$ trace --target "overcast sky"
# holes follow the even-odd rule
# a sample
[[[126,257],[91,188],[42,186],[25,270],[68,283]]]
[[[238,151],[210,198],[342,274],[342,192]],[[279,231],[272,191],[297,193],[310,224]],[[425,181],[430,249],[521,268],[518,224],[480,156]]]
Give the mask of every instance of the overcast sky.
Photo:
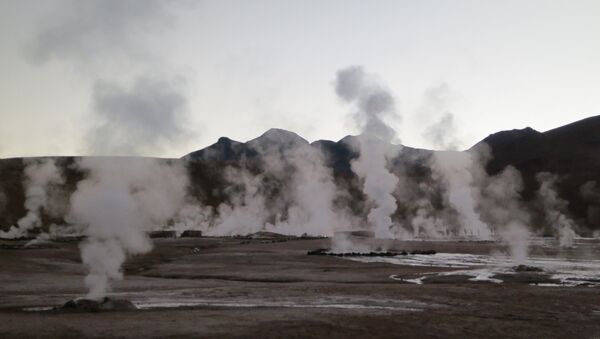
[[[310,141],[321,139],[337,140],[358,131],[351,118],[353,111],[335,95],[334,83],[337,71],[353,65],[361,66],[393,93],[401,119],[392,121],[404,145],[431,148],[457,147],[466,149],[489,134],[506,129],[530,127],[542,131],[600,113],[600,1],[487,0],[409,1],[265,1],[251,0],[183,1],[0,0],[0,157],[47,155],[123,155],[180,156],[213,143],[222,135],[244,142],[273,127],[292,130]],[[432,137],[432,127],[447,133],[447,143]]]

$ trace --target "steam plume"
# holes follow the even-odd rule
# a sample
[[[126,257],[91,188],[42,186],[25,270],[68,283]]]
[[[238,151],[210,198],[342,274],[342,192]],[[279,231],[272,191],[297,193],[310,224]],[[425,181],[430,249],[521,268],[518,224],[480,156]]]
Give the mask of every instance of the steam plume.
[[[477,208],[480,197],[479,188],[475,180],[473,170],[478,164],[474,154],[467,152],[443,151],[433,153],[431,167],[435,175],[445,186],[444,196],[447,204],[457,212],[459,217],[460,232],[460,236],[474,237],[480,239],[490,239],[492,234],[489,225],[482,221]]]
[[[181,142],[191,135],[186,127],[188,117],[186,97],[182,94],[181,85],[178,81],[155,77],[140,76],[136,79],[131,88],[124,88],[115,83],[104,81],[96,81],[93,92],[93,105],[99,122],[88,135],[88,146],[94,154],[148,154],[162,149],[166,146]]]
[[[260,183],[263,177],[262,175],[255,175],[243,167],[241,169],[230,167],[226,169],[225,177],[229,184],[226,191],[231,201],[220,204],[218,208],[218,213],[219,217],[215,220],[215,226],[208,230],[207,234],[214,235],[229,235],[248,234],[263,230],[265,222],[265,200],[260,189]]]
[[[378,238],[392,238],[392,214],[396,211],[397,205],[393,193],[399,180],[396,176],[387,169],[387,158],[394,153],[389,145],[396,137],[396,132],[385,120],[391,118],[398,117],[395,107],[394,99],[388,90],[376,82],[373,76],[366,74],[362,67],[354,66],[338,71],[336,78],[336,93],[341,99],[355,107],[356,111],[353,115],[355,121],[362,131],[359,141],[359,159],[352,161],[352,171],[364,181],[363,191],[374,205],[367,216],[368,224]]]
[[[86,1],[64,0],[54,7],[57,13],[51,13],[42,20],[36,36],[31,42],[27,51],[31,62],[43,64],[53,60],[67,63],[91,81],[93,110],[90,116],[85,148],[90,153],[104,155],[147,155],[151,153],[162,152],[187,140],[192,133],[184,127],[188,124],[187,100],[185,90],[185,78],[172,70],[172,66],[162,58],[158,40],[159,34],[171,28],[177,17],[175,12],[185,1],[90,0]]]
[[[110,289],[110,281],[122,279],[121,266],[128,256],[147,252],[153,247],[146,233],[153,229],[163,227],[167,221],[176,214],[185,201],[186,188],[188,183],[186,173],[181,166],[150,159],[129,159],[125,158],[115,159],[109,162],[102,158],[84,158],[79,163],[79,169],[89,172],[87,178],[78,183],[77,189],[71,197],[71,208],[69,220],[80,227],[87,238],[80,245],[82,260],[89,272],[84,281],[90,290],[87,297],[94,299],[102,298]]]
[[[521,199],[521,194],[523,187],[523,182],[520,172],[512,166],[508,166],[503,171],[496,175],[487,179],[483,189],[483,195],[479,207],[482,212],[482,216],[489,224],[493,226],[495,234],[502,240],[508,244],[511,256],[519,263],[523,263],[528,254],[529,240],[530,232],[528,228],[531,221],[531,216],[529,212],[525,207]]]
[[[264,160],[267,173],[274,174],[284,185],[280,191],[283,199],[287,204],[283,206],[286,217],[277,219],[274,224],[267,224],[267,230],[286,234],[299,235],[305,234],[315,236],[332,236],[338,219],[333,209],[333,201],[336,194],[336,189],[330,169],[326,168],[323,163],[323,156],[320,150],[313,148],[304,140],[298,137],[293,144],[285,141],[291,136],[279,133],[270,133],[270,139],[268,145],[256,145]],[[280,144],[292,144],[280,150],[272,146]]]
[[[147,39],[171,26],[174,14],[173,9],[180,1],[147,0],[143,1],[127,0],[89,0],[85,1],[71,0],[62,0],[53,5],[52,13],[42,18],[36,36],[30,41],[26,51],[30,60],[35,63],[44,63],[54,60],[67,60],[77,67],[91,71],[100,70],[105,67],[107,59],[133,64],[132,60],[143,61],[154,54],[149,48]]]
[[[435,148],[439,148],[443,150],[454,150],[458,149],[458,141],[453,134],[455,129],[454,116],[451,112],[445,112],[438,121],[427,127],[424,133],[424,135],[427,139],[431,141]]]
[[[62,184],[64,181],[61,172],[53,159],[33,159],[25,161],[27,165],[24,170],[25,176],[25,180],[24,184],[25,190],[25,208],[27,212],[25,216],[18,220],[17,225],[13,226],[7,231],[0,231],[0,237],[9,238],[19,238],[27,235],[29,231],[42,226],[41,214],[43,209],[48,209],[50,203],[49,198],[51,189],[56,185]]]
[[[574,229],[575,225],[575,222],[565,214],[568,202],[559,197],[555,187],[558,179],[556,175],[546,172],[541,172],[536,175],[536,178],[540,185],[538,192],[538,197],[540,200],[544,209],[546,223],[552,227],[559,241],[559,245],[562,247],[572,247],[573,241],[576,234]]]
[[[445,83],[427,89],[421,106],[418,113],[426,119],[432,119],[434,120],[424,131],[422,135],[427,140],[437,149],[446,150],[457,150],[460,143],[456,135],[456,128],[454,115],[449,108],[451,101],[453,95],[449,86]]]
[[[312,147],[303,139],[292,133],[280,130],[272,129],[259,138],[248,142],[249,146],[260,155],[261,170],[254,174],[245,164],[240,168],[228,167],[227,178],[230,184],[226,191],[230,196],[230,201],[219,206],[219,216],[214,229],[209,230],[209,234],[247,234],[263,230],[292,235],[333,235],[338,215],[332,206],[336,190],[330,169],[326,168],[320,151]]]

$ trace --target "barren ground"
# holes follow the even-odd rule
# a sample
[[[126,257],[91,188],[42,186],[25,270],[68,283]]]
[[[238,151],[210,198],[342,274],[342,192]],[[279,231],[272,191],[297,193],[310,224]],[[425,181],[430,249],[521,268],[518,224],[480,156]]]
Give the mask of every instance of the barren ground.
[[[152,253],[131,259],[125,266],[126,280],[115,283],[111,297],[128,299],[145,308],[138,311],[87,313],[71,313],[59,311],[27,311],[23,308],[55,306],[86,293],[83,283],[84,269],[80,262],[76,243],[58,243],[49,248],[27,249],[0,248],[0,337],[189,337],[302,338],[315,337],[343,338],[356,337],[507,337],[530,338],[575,337],[592,338],[600,336],[600,288],[584,286],[572,287],[543,287],[531,285],[539,278],[526,274],[505,277],[504,282],[472,281],[467,276],[455,275],[433,278],[421,286],[389,277],[413,278],[425,273],[452,270],[442,268],[394,265],[387,263],[364,263],[336,257],[305,255],[308,250],[329,246],[329,239],[277,242],[223,238],[199,238],[195,239],[157,239]],[[390,242],[390,248],[400,250],[433,249],[439,252],[489,254],[503,249],[492,243],[430,242]],[[541,248],[534,251],[548,255],[554,250]]]

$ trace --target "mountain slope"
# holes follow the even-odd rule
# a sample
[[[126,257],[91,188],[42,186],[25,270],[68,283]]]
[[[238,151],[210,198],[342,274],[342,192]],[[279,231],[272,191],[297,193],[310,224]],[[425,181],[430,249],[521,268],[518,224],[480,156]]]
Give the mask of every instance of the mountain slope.
[[[496,173],[508,165],[515,166],[521,173],[524,179],[525,187],[524,195],[525,199],[531,199],[538,187],[534,176],[540,172],[549,172],[559,175],[558,191],[561,197],[569,201],[569,210],[581,222],[591,223],[594,228],[600,228],[600,219],[592,216],[598,207],[592,204],[581,192],[581,186],[587,182],[594,181],[600,184],[600,116],[595,116],[541,133],[530,128],[520,130],[504,131],[493,134],[481,141],[487,143],[492,149],[493,158],[488,165],[488,173]]]
[[[600,116],[595,116],[542,133],[529,128],[498,132],[487,137],[479,143],[487,143],[491,148],[493,157],[486,169],[492,175],[509,165],[515,166],[523,175],[525,187],[522,197],[526,200],[532,200],[538,187],[535,177],[538,172],[551,172],[559,175],[558,191],[561,197],[569,201],[569,210],[579,223],[600,230],[600,192],[597,192],[600,185]],[[192,184],[190,191],[202,203],[215,207],[227,198],[224,189],[229,185],[224,174],[227,167],[245,167],[256,173],[260,172],[262,164],[261,152],[267,149],[277,150],[283,155],[285,150],[299,146],[308,146],[321,151],[327,167],[331,168],[337,185],[351,190],[355,196],[361,194],[359,182],[351,170],[351,161],[359,155],[354,147],[356,136],[348,136],[338,141],[320,140],[310,143],[295,133],[279,129],[271,129],[260,136],[245,143],[222,137],[214,144],[186,155],[181,159],[186,163]],[[23,171],[25,165],[23,159],[0,159],[0,190],[4,196],[0,195],[0,226],[6,228],[25,214],[24,208]],[[399,150],[398,156],[391,160],[392,171],[400,171],[412,181],[419,182],[428,178],[431,173],[427,163],[434,151],[390,145]],[[72,165],[78,157],[58,157],[57,164],[68,178],[67,190],[74,190],[77,182],[84,174],[76,171]],[[581,187],[589,181],[597,181],[597,186],[589,184],[585,187],[597,190],[582,195]],[[59,219],[49,221],[60,223]]]

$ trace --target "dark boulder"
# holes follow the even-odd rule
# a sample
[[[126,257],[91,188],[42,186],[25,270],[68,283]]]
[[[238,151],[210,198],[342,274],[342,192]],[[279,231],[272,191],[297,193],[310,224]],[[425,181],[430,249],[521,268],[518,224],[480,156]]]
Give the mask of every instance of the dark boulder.
[[[181,235],[182,238],[198,238],[202,237],[202,231],[198,230],[185,230]]]
[[[516,272],[543,272],[543,269],[539,268],[539,267],[524,265],[520,264],[512,269]]]
[[[68,301],[62,306],[58,309],[63,311],[76,312],[89,312],[112,311],[124,311],[137,310],[138,308],[131,301],[122,299],[111,299],[105,296],[104,298],[97,300],[81,298]]]
[[[424,255],[433,255],[437,253],[433,250],[415,250],[410,252],[404,251],[397,252],[393,251],[359,252],[338,252],[340,253],[331,252],[330,253],[328,249],[324,249],[320,249],[312,250],[307,252],[307,255],[323,255],[343,257],[387,257],[411,255],[417,255],[415,254]]]
[[[174,231],[154,231],[149,233],[150,238],[176,238],[176,232]]]

